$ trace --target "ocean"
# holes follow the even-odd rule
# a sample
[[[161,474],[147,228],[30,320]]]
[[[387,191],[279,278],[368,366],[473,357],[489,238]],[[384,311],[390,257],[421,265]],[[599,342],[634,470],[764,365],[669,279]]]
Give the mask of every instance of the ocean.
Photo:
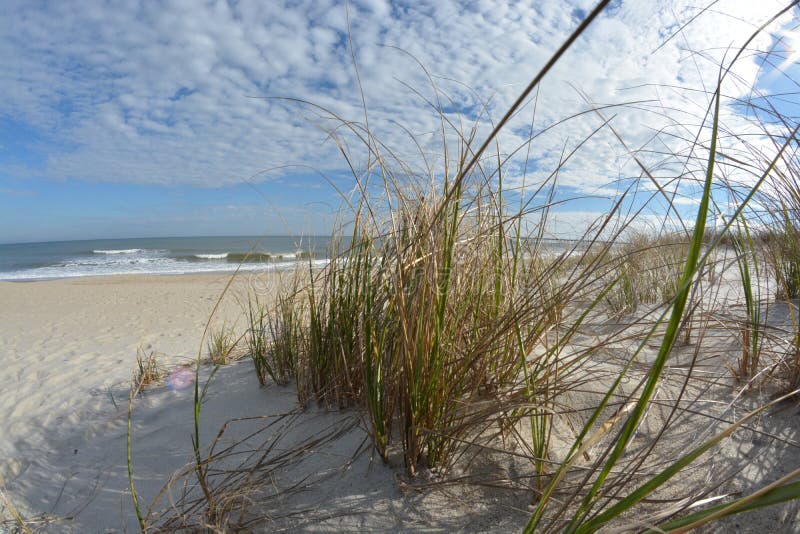
[[[0,245],[0,281],[21,281],[122,274],[181,274],[215,272],[231,272],[241,265],[240,270],[282,270],[294,268],[298,261],[324,266],[330,238],[319,236],[302,237],[282,236],[239,236],[235,237],[191,237],[145,238],[89,240],[12,244]]]

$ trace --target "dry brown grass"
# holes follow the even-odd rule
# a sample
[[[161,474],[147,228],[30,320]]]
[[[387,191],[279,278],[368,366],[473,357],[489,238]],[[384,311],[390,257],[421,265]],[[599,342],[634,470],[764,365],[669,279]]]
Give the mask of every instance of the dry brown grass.
[[[154,351],[147,355],[142,349],[137,349],[136,364],[132,380],[132,387],[137,393],[149,385],[160,381],[166,376],[167,372],[165,368],[159,362]]]
[[[207,351],[210,362],[214,365],[226,365],[240,358],[240,355],[235,352],[240,340],[235,334],[233,329],[224,324],[216,329],[210,331],[208,335]]]

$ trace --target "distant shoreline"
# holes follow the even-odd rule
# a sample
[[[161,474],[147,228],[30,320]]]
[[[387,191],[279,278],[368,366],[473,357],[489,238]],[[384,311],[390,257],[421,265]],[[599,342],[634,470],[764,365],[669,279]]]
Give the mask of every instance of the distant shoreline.
[[[299,261],[323,262],[331,239],[319,237],[274,236],[268,237],[235,236],[231,237],[145,238],[114,240],[88,240],[8,245],[0,245],[0,280],[47,280],[89,276],[132,274],[187,274],[207,272],[223,272],[263,270],[292,270]]]
[[[219,271],[213,271],[182,273],[163,273],[105,274],[78,276],[59,277],[32,279],[0,279],[0,284],[33,284],[43,282],[95,281],[112,280],[118,281],[125,280],[133,280],[149,278],[179,278],[183,277],[190,278],[212,278],[224,275],[257,274],[270,274],[277,271],[241,271],[221,270]]]

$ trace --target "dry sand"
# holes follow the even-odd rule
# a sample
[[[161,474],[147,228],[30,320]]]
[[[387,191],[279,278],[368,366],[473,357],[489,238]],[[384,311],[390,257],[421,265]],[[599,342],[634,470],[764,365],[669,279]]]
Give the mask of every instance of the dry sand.
[[[21,513],[49,532],[118,532],[138,529],[128,487],[126,456],[127,387],[138,349],[155,353],[164,364],[173,368],[197,357],[206,321],[230,277],[226,275],[194,275],[186,276],[123,276],[25,283],[0,283],[0,483]],[[271,448],[247,497],[255,504],[250,511],[262,519],[252,529],[409,531],[519,531],[529,514],[530,494],[523,491],[461,484],[437,484],[435,490],[414,488],[402,483],[402,466],[398,458],[387,468],[371,456],[363,423],[355,413],[328,413],[315,409],[300,412],[292,387],[259,387],[249,362],[222,367],[212,382],[201,416],[201,441],[206,447],[230,418],[253,418],[231,422],[215,450],[219,451],[266,426],[266,431],[238,445],[237,451]],[[740,494],[771,481],[799,466],[798,439],[800,416],[796,402],[760,417],[751,430],[742,430],[659,496],[668,499],[699,491],[711,481],[723,481],[710,495]],[[132,454],[136,488],[146,509],[173,474],[185,467],[191,458],[192,390],[173,391],[161,384],[150,388],[134,402]],[[692,393],[704,400],[693,405],[699,416],[684,415],[663,442],[673,454],[712,429],[709,414],[729,419],[775,393],[770,389],[736,397],[736,382],[725,377],[723,360],[735,353],[735,340],[728,331],[708,328],[711,351],[704,347],[700,373],[723,377]],[[729,520],[706,530],[720,532],[792,532],[800,529],[798,505],[792,503]],[[251,291],[266,297],[280,281],[273,275],[242,275],[222,301],[213,324],[227,323],[244,332],[242,297]],[[607,347],[584,372],[595,380],[566,399],[574,409],[592,408],[604,383],[633,345],[629,341]],[[525,480],[530,463],[488,455],[477,458],[468,472],[478,482],[508,486],[508,480]],[[191,511],[191,500],[199,495],[192,475],[177,481],[155,505],[150,521],[167,526],[173,502]],[[692,344],[678,350],[657,396],[667,403],[679,393],[683,369],[695,352]],[[655,405],[636,437],[641,440],[659,431],[669,413]],[[253,466],[253,457],[227,455],[214,465],[230,469],[243,460]],[[570,426],[560,424],[554,439],[556,460],[559,444],[571,440]],[[726,475],[745,456],[753,461],[727,482]],[[224,473],[212,476],[214,487],[221,492],[231,480]],[[182,483],[188,483],[189,496],[181,503]],[[773,311],[778,323],[785,314],[777,307]],[[202,384],[208,379],[209,367],[200,372]],[[420,479],[436,482],[434,475],[423,473]],[[596,332],[615,328],[607,321]],[[654,349],[641,356],[644,363]],[[634,380],[623,388],[632,391]]]
[[[25,518],[35,520],[46,532],[113,532],[138,529],[128,487],[126,459],[126,424],[128,385],[138,349],[155,353],[163,364],[174,367],[196,358],[205,324],[229,277],[223,275],[119,276],[23,283],[0,283],[0,391],[0,476],[7,495]],[[452,529],[487,530],[495,526],[516,527],[525,517],[524,496],[519,501],[521,512],[496,514],[507,506],[453,502],[439,491],[437,497],[414,492],[408,496],[394,480],[402,466],[391,469],[372,459],[361,422],[355,414],[324,413],[313,409],[286,419],[264,417],[297,411],[297,400],[292,387],[259,386],[249,361],[223,367],[214,379],[202,412],[202,443],[209,444],[225,422],[232,418],[263,417],[233,424],[228,432],[235,440],[273,421],[283,427],[281,450],[291,450],[346,424],[352,428],[341,438],[307,450],[278,473],[272,473],[265,486],[287,489],[302,481],[303,492],[266,498],[277,527],[327,530],[340,523],[350,529]],[[137,490],[145,509],[173,473],[185,466],[191,457],[193,390],[173,391],[161,384],[149,388],[134,403],[132,459]],[[228,323],[245,330],[241,297],[249,291],[267,296],[278,282],[275,275],[241,275],[222,302],[213,324]],[[162,498],[155,509],[169,508],[174,495]],[[466,498],[470,491],[456,490],[453,498]],[[200,375],[204,384],[210,370],[206,366]],[[354,453],[366,450],[353,462]]]
[[[204,327],[230,276],[222,274],[178,276],[119,276],[23,283],[0,282],[0,373],[3,385],[0,394],[0,479],[22,507],[32,512],[63,516],[74,515],[69,504],[92,500],[74,523],[79,526],[85,519],[91,530],[122,525],[129,506],[122,497],[111,507],[108,498],[99,503],[97,497],[107,491],[120,492],[123,488],[125,450],[124,429],[127,389],[138,350],[155,353],[162,363],[173,367],[197,357]],[[213,323],[226,322],[242,327],[241,305],[235,298],[250,286],[267,292],[270,279],[242,276],[223,300]],[[144,401],[168,410],[175,404],[175,421],[191,419],[186,392]],[[188,437],[185,432],[172,432],[167,425],[165,439],[149,440],[146,429],[138,441],[174,449]]]

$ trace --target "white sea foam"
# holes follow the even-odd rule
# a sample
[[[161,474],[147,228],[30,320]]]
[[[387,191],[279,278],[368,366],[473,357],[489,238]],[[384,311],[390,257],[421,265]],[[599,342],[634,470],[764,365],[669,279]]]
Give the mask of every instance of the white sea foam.
[[[111,255],[126,254],[134,254],[144,252],[144,249],[110,249],[108,250],[93,250],[92,252],[95,254]]]
[[[238,268],[240,272],[266,272],[290,270],[298,266],[298,262],[293,260],[272,262],[237,264],[210,260],[206,261],[188,262],[166,257],[159,258],[138,258],[127,260],[79,261],[67,262],[60,265],[6,272],[0,272],[0,280],[16,281],[116,275],[149,274],[164,275],[221,272],[232,272]],[[327,259],[312,260],[312,266],[319,269],[329,263]],[[304,268],[309,264],[304,263]]]
[[[229,253],[209,254],[211,253],[207,254],[195,254],[194,257],[200,259],[223,259],[227,258],[228,254]]]

